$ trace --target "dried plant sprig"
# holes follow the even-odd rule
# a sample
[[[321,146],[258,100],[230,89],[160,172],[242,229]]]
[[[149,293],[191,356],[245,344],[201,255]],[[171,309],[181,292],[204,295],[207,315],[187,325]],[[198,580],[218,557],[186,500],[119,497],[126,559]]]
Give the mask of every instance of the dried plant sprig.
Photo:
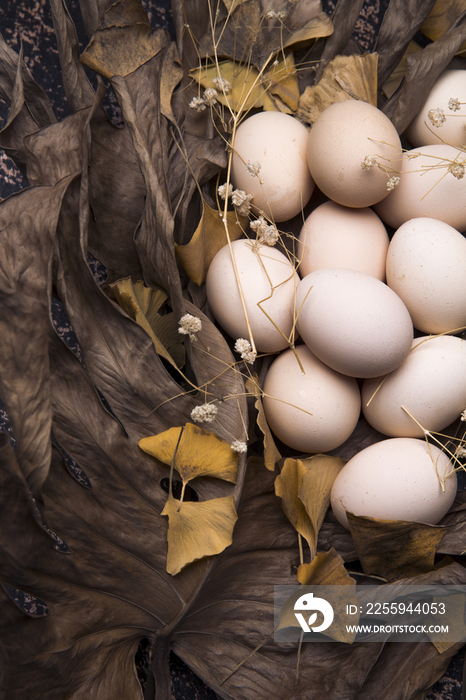
[[[242,359],[249,364],[253,364],[258,354],[252,350],[251,343],[245,339],[241,338],[236,340],[234,348],[236,352],[240,354]]]
[[[446,117],[442,109],[438,108],[430,109],[427,116],[433,126],[437,128],[441,127],[446,121]]]
[[[247,452],[247,444],[243,441],[238,440],[234,440],[231,445],[231,449],[236,452],[240,454],[243,454]]]

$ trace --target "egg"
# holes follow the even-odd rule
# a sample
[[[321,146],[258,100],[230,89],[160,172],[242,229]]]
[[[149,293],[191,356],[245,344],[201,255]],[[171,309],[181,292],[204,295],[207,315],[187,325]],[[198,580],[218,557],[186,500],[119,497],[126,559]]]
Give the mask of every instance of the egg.
[[[420,217],[428,217],[438,219],[461,231],[466,230],[466,177],[462,176],[466,163],[466,154],[451,146],[441,144],[425,146],[418,150],[411,150],[404,154],[400,175],[400,182],[385,199],[374,206],[375,211],[384,222],[393,228],[397,228],[410,219]],[[457,167],[458,178],[448,169]]]
[[[386,258],[389,240],[384,224],[371,208],[356,209],[343,206],[329,200],[316,208],[307,218],[299,236],[298,257],[300,261],[299,270],[302,277],[320,268],[348,268],[372,275],[384,282],[385,276]]]
[[[445,223],[436,219],[426,217],[411,219],[398,228],[390,243],[387,258],[387,283],[402,299],[410,312],[415,328],[425,333],[435,334],[455,331],[466,326],[466,239],[456,229]]]
[[[366,448],[349,460],[335,479],[331,493],[331,505],[334,515],[344,527],[349,528],[347,513],[386,520],[399,520],[437,524],[452,506],[457,490],[457,479],[447,455],[434,445],[427,445],[425,441],[412,438],[393,438],[376,443]],[[437,471],[444,482],[445,491],[442,489]]]
[[[362,404],[364,416],[370,425],[385,435],[395,437],[420,437],[424,435],[422,428],[434,432],[440,432],[458,418],[466,406],[466,341],[454,336],[444,336],[416,338],[413,342],[413,348],[401,366],[384,378],[365,379],[362,388]],[[407,408],[408,414],[402,407]]]
[[[388,175],[377,166],[376,162],[382,165],[384,169],[399,171],[402,151],[400,139],[396,130],[391,122],[380,110],[368,103],[356,100],[345,100],[331,105],[323,111],[311,128],[309,135],[308,150],[309,169],[316,184],[327,197],[340,204],[349,207],[369,207],[388,195],[387,185]],[[367,158],[375,160],[373,166],[365,169],[361,165]]]
[[[447,70],[441,74],[433,86],[422,108],[406,130],[405,135],[413,146],[417,147],[432,144],[439,144],[443,141],[453,146],[460,147],[465,143],[465,135],[464,122],[466,118],[466,70]]]
[[[267,373],[263,387],[263,406],[267,421],[271,429],[280,440],[297,451],[306,453],[323,452],[336,448],[350,436],[356,426],[360,413],[360,392],[355,379],[341,375],[318,360],[305,345],[299,345],[295,350],[301,364],[302,370],[292,349],[287,350],[274,360]]]
[[[277,222],[285,221],[300,213],[308,201],[314,189],[314,183],[308,168],[306,155],[308,134],[306,127],[292,116],[279,112],[265,111],[253,115],[240,124],[235,134],[232,164],[232,181],[237,189],[253,195],[252,203],[255,213],[263,212],[268,219]]]
[[[245,238],[232,242],[232,249],[254,339],[258,352],[276,352],[288,346],[288,338],[292,336],[293,328],[295,294],[299,278],[290,261],[285,255],[275,248],[267,246],[258,246]],[[209,268],[206,281],[206,293],[211,310],[219,324],[233,338],[250,339],[229,247],[228,245],[220,249],[213,259]]]
[[[299,283],[296,300],[298,314],[297,327],[302,338],[311,351],[322,361],[337,371],[355,377],[373,377],[388,373],[400,365],[410,351],[413,337],[413,326],[408,310],[400,298],[386,285],[374,277],[361,272],[339,268],[327,268],[310,273]]]

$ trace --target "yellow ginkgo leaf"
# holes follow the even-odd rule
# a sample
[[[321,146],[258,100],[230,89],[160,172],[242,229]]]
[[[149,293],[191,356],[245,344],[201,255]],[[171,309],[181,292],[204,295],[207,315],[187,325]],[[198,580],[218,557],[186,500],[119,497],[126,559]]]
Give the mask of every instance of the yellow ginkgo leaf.
[[[210,263],[217,252],[228,242],[223,221],[223,213],[213,209],[203,202],[203,212],[200,222],[189,243],[185,245],[175,245],[176,252],[186,272],[192,281],[199,285],[204,284]],[[241,237],[248,223],[247,217],[238,216],[235,212],[229,211],[226,216],[229,235],[232,241]]]
[[[218,554],[231,544],[233,529],[237,519],[233,497],[225,497],[213,499],[203,502],[181,502],[170,495],[161,514],[168,516],[169,524],[167,537],[168,545],[166,571],[174,576],[190,563],[201,558]]]
[[[261,397],[261,392],[259,384],[259,380],[256,373],[246,381],[246,391],[256,397],[255,407],[258,413],[257,418],[257,424],[264,436],[263,445],[264,443],[264,464],[269,471],[274,471],[276,463],[281,459],[281,455],[276,446],[271,432],[265,417]]]
[[[215,80],[220,77],[227,81],[232,88],[225,94],[218,90],[217,101],[238,113],[248,111],[253,108],[260,108],[290,112],[294,112],[298,107],[299,89],[295,65],[292,53],[288,53],[284,59],[279,60],[268,69],[260,73],[258,69],[252,65],[229,60],[191,71],[192,77],[205,88],[215,88]]]
[[[143,328],[153,341],[157,353],[177,368],[181,368],[184,364],[184,347],[182,338],[178,332],[178,325],[172,312],[162,315],[158,312],[168,297],[164,292],[146,287],[142,281],[133,283],[131,278],[125,278],[110,285],[116,300],[121,308],[135,321]]]
[[[175,454],[174,467],[180,475],[184,484],[197,477],[204,476],[215,477],[229,482],[236,483],[239,456],[228,443],[213,433],[187,422],[178,445],[181,427],[172,428],[157,435],[144,438],[140,440],[139,445],[141,449],[167,465],[171,465]]]

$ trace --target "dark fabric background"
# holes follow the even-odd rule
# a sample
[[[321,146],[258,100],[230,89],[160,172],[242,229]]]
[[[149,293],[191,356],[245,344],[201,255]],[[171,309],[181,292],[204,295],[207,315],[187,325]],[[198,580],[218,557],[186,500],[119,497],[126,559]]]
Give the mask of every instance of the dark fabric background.
[[[7,43],[18,52],[22,44],[25,61],[39,85],[46,90],[58,120],[64,119],[69,112],[65,99],[50,9],[47,0],[0,0],[0,30]],[[217,696],[178,659],[173,654],[171,660],[172,682],[172,700],[214,700]],[[363,53],[372,50],[388,0],[371,0],[364,4],[354,32],[355,49]],[[459,700],[464,697],[462,691],[462,679],[464,659],[464,649],[452,661],[444,677],[436,683],[427,697],[431,700]],[[0,149],[0,200],[24,188],[27,184],[14,164]],[[142,0],[154,28],[163,27],[172,33],[170,2],[166,0]],[[79,354],[79,346],[62,306],[56,299],[53,310],[54,322],[59,332],[74,351]],[[80,17],[78,0],[67,0],[68,9],[76,25],[82,48],[88,43]],[[148,659],[143,642],[140,648],[137,661],[141,679],[144,684]],[[115,120],[119,119],[118,106],[110,95],[105,103],[108,113]],[[105,279],[105,271],[97,261],[91,261],[96,276],[100,282]],[[9,430],[8,420],[0,402],[0,429]],[[5,122],[9,108],[0,101],[0,127]],[[324,11],[331,14],[335,4],[332,0],[323,0]],[[90,75],[91,80],[95,82],[94,76]]]

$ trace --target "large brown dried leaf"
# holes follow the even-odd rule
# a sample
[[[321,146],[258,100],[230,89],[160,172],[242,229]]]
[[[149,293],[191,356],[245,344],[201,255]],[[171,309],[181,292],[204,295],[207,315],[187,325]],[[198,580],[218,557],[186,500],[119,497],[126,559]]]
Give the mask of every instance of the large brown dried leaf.
[[[410,41],[421,26],[435,4],[435,0],[391,0],[383,19],[378,35],[375,49],[379,55],[379,86],[383,84],[400,61]]]
[[[37,188],[26,190],[5,200],[0,209],[0,229],[2,233],[0,241],[0,295],[1,299],[0,330],[0,392],[9,416],[18,444],[17,457],[22,473],[35,494],[39,493],[48,473],[51,454],[50,436],[52,415],[51,406],[48,348],[48,329],[49,307],[48,300],[49,272],[61,202],[69,182],[65,180],[51,188]]]
[[[182,246],[176,245],[175,250],[189,278],[198,285],[202,285],[205,281],[210,264],[218,251],[228,243],[223,217],[223,213],[213,209],[205,202],[203,202],[203,213],[198,226],[190,242]],[[231,241],[236,240],[242,236],[248,221],[247,217],[240,217],[235,212],[229,211],[226,217],[229,237]]]
[[[365,101],[376,106],[377,102],[377,54],[372,53],[361,56],[337,56],[326,66],[321,79],[316,86],[308,86],[302,94],[299,101],[298,116],[303,120],[309,123],[314,123],[323,110],[332,104],[350,99],[356,99]]]
[[[383,108],[384,113],[388,116],[395,126],[399,133],[403,132],[421,108],[426,96],[440,74],[446,67],[466,38],[466,9],[455,26],[443,37],[408,58],[405,79]]]
[[[34,81],[21,56],[11,50],[0,35],[0,96],[10,107],[7,121],[0,134],[0,146],[13,160],[24,175],[27,158],[23,140],[25,136],[34,132],[43,127],[56,121],[49,101],[44,91]]]
[[[79,42],[75,28],[64,0],[51,0],[50,4],[55,33],[57,41],[62,73],[62,78],[68,105],[71,111],[75,112],[85,107],[90,107],[94,101],[94,90],[79,59]]]
[[[366,574],[380,576],[388,581],[414,576],[432,571],[434,564],[434,558],[439,544],[448,529],[445,527],[405,521],[390,521],[354,515],[348,512],[348,521],[358,557]]]
[[[383,84],[382,89],[387,98],[391,97],[400,84],[406,73],[407,63],[409,56],[421,50],[421,48],[414,40],[410,41],[400,62],[392,72],[391,74]]]
[[[168,35],[163,29],[153,32],[146,13],[138,0],[117,0],[106,12],[101,24],[81,56],[82,63],[108,79],[116,75],[127,76],[158,53],[170,40]]]
[[[422,33],[432,41],[435,41],[445,35],[450,28],[454,25],[465,9],[463,0],[436,0],[435,4],[421,28]],[[466,45],[464,43],[459,50],[464,51]]]
[[[325,39],[325,44],[320,56],[315,78],[316,82],[319,81],[328,62],[333,59],[338,55],[344,52],[345,48],[350,40],[352,34],[363,4],[363,0],[339,0],[334,11],[332,18],[334,30],[329,37]]]
[[[320,0],[298,0],[289,11],[289,4],[280,0],[274,3],[273,11],[277,13],[284,12],[286,17],[267,17],[268,7],[263,6],[261,0],[247,0],[238,6],[221,22],[216,25],[214,35],[208,33],[201,40],[201,46],[204,55],[223,57],[228,57],[236,61],[253,64],[260,71],[267,63],[270,57],[282,50],[297,44],[308,43],[317,38],[330,35],[333,31],[333,23],[323,11]]]

